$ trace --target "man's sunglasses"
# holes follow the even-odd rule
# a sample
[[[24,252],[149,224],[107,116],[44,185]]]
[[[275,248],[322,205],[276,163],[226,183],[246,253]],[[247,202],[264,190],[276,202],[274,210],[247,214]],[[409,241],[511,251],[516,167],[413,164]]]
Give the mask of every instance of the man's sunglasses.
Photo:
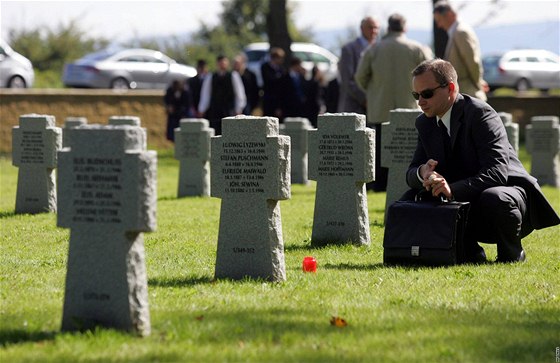
[[[428,89],[424,90],[419,93],[415,92],[412,92],[412,95],[415,100],[419,100],[420,96],[424,99],[429,99],[433,97],[436,90],[440,88],[444,88],[448,86],[447,82],[446,84],[444,84],[432,89]]]

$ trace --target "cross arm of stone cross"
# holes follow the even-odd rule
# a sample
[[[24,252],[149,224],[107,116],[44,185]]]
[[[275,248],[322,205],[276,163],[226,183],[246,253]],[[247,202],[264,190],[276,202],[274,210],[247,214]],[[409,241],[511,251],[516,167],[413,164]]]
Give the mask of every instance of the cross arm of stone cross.
[[[309,179],[317,180],[325,178],[340,177],[366,183],[374,180],[375,160],[375,130],[365,127],[365,116],[353,113],[321,114],[319,128],[308,131],[309,161]]]
[[[12,129],[12,165],[19,167],[23,164],[42,166],[46,168],[56,168],[57,164],[57,152],[62,146],[62,129],[57,127],[56,128],[55,117],[50,115],[27,114],[20,117],[20,124]]]
[[[211,138],[211,195],[218,198],[247,196],[245,197],[279,200],[290,199],[290,138],[278,134],[278,119],[264,117],[236,116],[222,119],[223,135]]]

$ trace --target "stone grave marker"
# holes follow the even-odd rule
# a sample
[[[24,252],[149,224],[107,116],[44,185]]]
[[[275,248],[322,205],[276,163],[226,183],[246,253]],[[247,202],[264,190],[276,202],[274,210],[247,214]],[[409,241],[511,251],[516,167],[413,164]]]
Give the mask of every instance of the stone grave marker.
[[[317,181],[311,244],[315,246],[320,246],[333,243],[352,243],[367,246],[370,242],[370,234],[367,197],[365,183],[374,180],[375,144],[375,131],[366,127],[365,115],[351,113],[318,115],[318,129],[308,130],[309,156],[309,178]]]
[[[221,278],[242,279],[246,277],[253,278],[260,278],[272,281],[281,281],[286,280],[280,207],[279,200],[290,199],[290,141],[288,136],[278,135],[279,127],[278,119],[269,117],[237,116],[222,118],[222,135],[213,137],[211,143],[211,196],[222,199],[221,206],[215,276]]]
[[[87,118],[83,117],[66,117],[63,132],[63,142],[62,147],[66,147],[68,144],[68,139],[72,129],[87,124]]]
[[[281,131],[282,134],[290,136],[291,142],[291,184],[303,184],[305,185],[309,183],[308,176],[308,155],[307,130],[313,129],[312,128],[311,124],[307,118],[285,118],[283,125],[284,127]]]
[[[124,116],[111,116],[108,121],[108,124],[116,126],[120,125],[141,126],[141,121],[139,117],[135,116],[130,116],[126,115]]]
[[[508,139],[517,154],[519,151],[519,125],[513,122],[512,114],[504,112],[498,112],[499,115],[505,127]]]
[[[55,171],[57,164],[57,151],[62,147],[62,130],[56,126],[55,117],[50,115],[29,114],[20,116],[19,125],[12,128],[12,164],[18,168],[18,177],[16,197],[15,214],[29,213],[33,214],[45,212],[56,212],[57,202]]]
[[[210,196],[210,143],[211,138],[215,133],[213,128],[209,128],[209,121],[205,119],[180,119],[180,127],[174,130],[175,136],[175,158],[180,161],[178,189],[177,197],[194,196]]]
[[[400,199],[401,197],[409,188],[406,182],[406,172],[411,162],[417,145],[418,135],[415,125],[415,121],[420,112],[416,109],[398,109],[390,111],[390,123],[382,123],[381,158],[381,166],[388,169],[388,180],[386,193],[385,216],[387,215],[387,210],[390,204]]]
[[[539,185],[548,185],[560,187],[560,133],[559,118],[556,116],[537,116],[531,118],[531,124],[526,126],[526,148],[532,159],[531,166],[531,175],[538,179]]]
[[[62,324],[62,331],[84,330],[99,326],[128,331],[144,336],[150,334],[150,326],[143,232],[154,231],[156,223],[155,215],[157,198],[156,192],[157,155],[155,151],[146,151],[146,131],[139,126],[121,125],[85,125],[73,130],[70,136],[69,147],[59,152],[59,176],[58,227],[71,228]]]

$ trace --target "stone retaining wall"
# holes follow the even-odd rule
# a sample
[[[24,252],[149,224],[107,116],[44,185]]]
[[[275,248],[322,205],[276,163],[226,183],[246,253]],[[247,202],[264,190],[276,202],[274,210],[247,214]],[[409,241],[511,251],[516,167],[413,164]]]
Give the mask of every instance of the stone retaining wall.
[[[55,115],[57,126],[63,127],[66,116],[86,117],[89,123],[95,123],[106,124],[110,116],[121,115],[129,115],[141,117],[143,127],[147,128],[148,136],[148,142],[151,148],[168,148],[173,145],[165,139],[166,117],[163,100],[164,91],[158,90],[133,90],[125,91],[66,89],[49,90],[45,89],[15,90],[0,89],[0,153],[11,153],[12,127],[18,124],[19,116],[24,114],[33,113]],[[489,103],[499,112],[507,112],[513,114],[513,121],[520,124],[520,139],[524,141],[524,126],[529,123],[532,116],[551,115],[560,116],[560,97],[542,96],[544,97],[489,97]]]

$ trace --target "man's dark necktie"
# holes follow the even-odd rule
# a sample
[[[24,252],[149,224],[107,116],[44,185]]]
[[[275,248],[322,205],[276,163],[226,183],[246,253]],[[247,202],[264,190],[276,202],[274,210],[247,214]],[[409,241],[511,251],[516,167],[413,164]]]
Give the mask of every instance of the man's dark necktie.
[[[438,120],[438,126],[439,126],[442,137],[443,144],[445,149],[446,157],[449,157],[451,152],[451,142],[450,137],[448,133],[447,128],[443,122],[442,120]]]

